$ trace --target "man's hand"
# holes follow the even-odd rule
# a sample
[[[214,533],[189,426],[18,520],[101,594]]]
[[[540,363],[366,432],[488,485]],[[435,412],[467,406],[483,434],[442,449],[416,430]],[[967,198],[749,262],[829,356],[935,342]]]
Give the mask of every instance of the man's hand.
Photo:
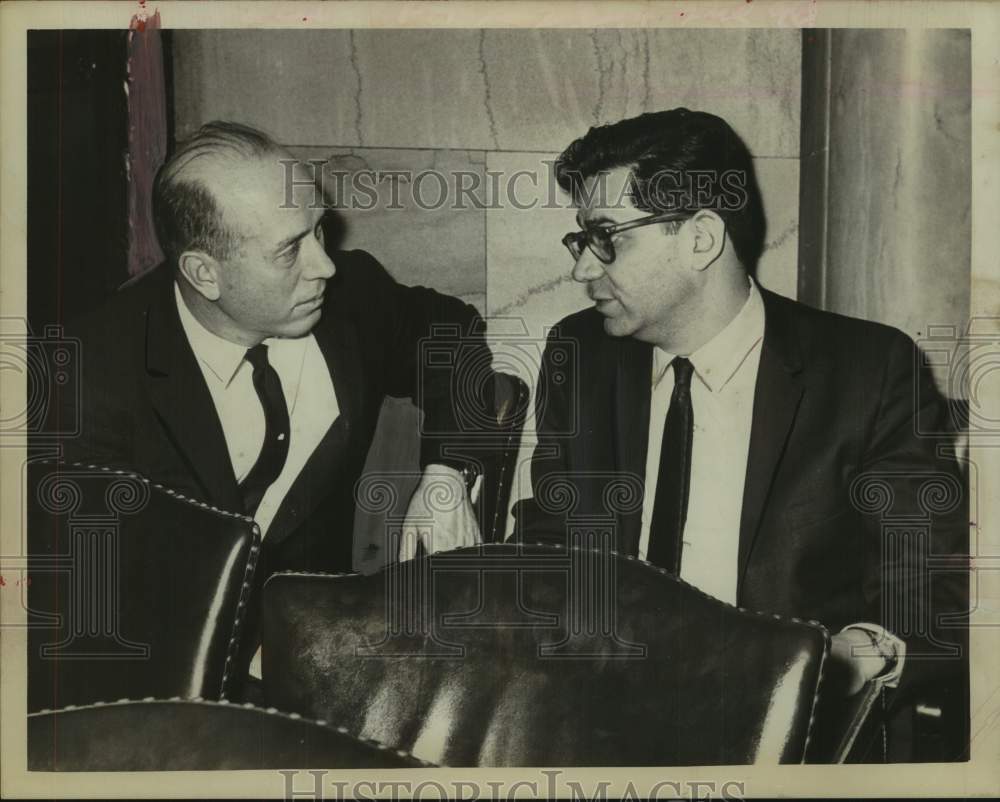
[[[831,637],[831,655],[845,682],[845,695],[851,696],[860,691],[865,684],[880,674],[887,667],[887,661],[873,645],[872,640],[865,632],[857,629],[847,629]]]
[[[480,532],[462,474],[450,467],[437,464],[427,466],[420,481],[411,498],[403,525],[399,556],[400,562],[416,557],[418,542],[422,544],[428,554],[481,543]]]

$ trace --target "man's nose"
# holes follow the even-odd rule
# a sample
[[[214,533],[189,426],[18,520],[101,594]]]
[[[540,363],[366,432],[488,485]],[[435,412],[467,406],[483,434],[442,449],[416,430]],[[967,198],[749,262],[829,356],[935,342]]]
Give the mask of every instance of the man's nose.
[[[587,282],[595,280],[601,277],[604,272],[604,266],[597,257],[593,254],[589,248],[584,248],[580,256],[576,261],[572,271],[572,277],[579,282]]]
[[[335,275],[336,271],[335,265],[328,255],[325,249],[321,243],[316,242],[316,246],[310,255],[306,277],[313,280],[324,279],[328,279]]]

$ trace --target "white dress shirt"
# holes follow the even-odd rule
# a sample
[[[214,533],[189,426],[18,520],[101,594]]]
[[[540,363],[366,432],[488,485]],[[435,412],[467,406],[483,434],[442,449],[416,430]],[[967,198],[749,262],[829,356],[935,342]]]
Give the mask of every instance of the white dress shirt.
[[[740,527],[744,488],[748,460],[755,390],[765,326],[765,311],[759,291],[751,277],[748,298],[736,316],[712,339],[688,357],[694,368],[691,384],[693,423],[691,470],[687,516],[683,532],[680,577],[707,593],[730,604],[736,603]],[[646,559],[657,484],[663,432],[674,384],[673,355],[655,346],[653,354],[652,387],[644,499],[638,557]],[[870,632],[883,647],[869,649],[865,654],[891,653],[895,660],[879,678],[887,687],[897,687],[905,658],[905,643],[877,624],[862,622],[843,627]]]
[[[683,579],[719,599],[735,605],[738,564],[738,542],[756,381],[764,329],[764,306],[759,292],[751,279],[748,298],[736,316],[715,337],[688,357],[694,368],[691,384],[693,428],[690,487],[686,523],[683,531],[680,574]],[[656,346],[653,355],[652,391],[639,557],[646,559],[659,469],[663,431],[674,385],[673,356]]]
[[[278,375],[289,413],[290,433],[289,450],[281,473],[265,492],[254,517],[264,536],[290,487],[329,428],[339,416],[339,407],[328,365],[313,334],[298,338],[266,338],[268,361]],[[182,327],[193,350],[208,387],[220,420],[236,480],[240,482],[251,470],[263,445],[265,430],[264,412],[252,381],[252,367],[245,357],[247,347],[223,339],[206,329],[192,314],[175,283],[175,296]]]

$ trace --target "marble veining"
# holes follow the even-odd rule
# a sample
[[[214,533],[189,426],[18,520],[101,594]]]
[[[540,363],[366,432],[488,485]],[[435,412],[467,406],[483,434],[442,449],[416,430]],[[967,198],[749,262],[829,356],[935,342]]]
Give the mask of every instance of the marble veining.
[[[350,63],[355,75],[357,83],[357,88],[354,95],[355,117],[354,125],[357,144],[364,145],[363,126],[363,107],[362,103],[363,87],[363,80],[360,67],[358,63],[358,53],[355,33],[352,29],[349,33],[350,55]]]
[[[479,67],[484,86],[484,97],[483,99],[485,111],[489,122],[489,130],[493,145],[496,150],[500,148],[496,121],[492,107],[490,83],[485,52],[485,47],[487,31],[484,29],[480,31],[478,47],[479,45]]]
[[[227,116],[265,129],[285,142],[304,145],[557,152],[590,127],[646,112],[682,105],[716,112],[730,121],[759,157],[798,157],[801,47],[797,30],[568,29],[402,30],[390,29],[286,31],[247,30],[176,30],[174,40],[177,130],[182,135],[208,119]]]

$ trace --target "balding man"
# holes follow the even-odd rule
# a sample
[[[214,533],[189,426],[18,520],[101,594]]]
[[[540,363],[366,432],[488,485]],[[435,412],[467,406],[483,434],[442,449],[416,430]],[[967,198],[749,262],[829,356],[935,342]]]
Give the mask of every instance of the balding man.
[[[402,287],[367,252],[329,252],[324,241],[322,204],[308,174],[291,155],[263,133],[241,125],[216,122],[201,127],[161,168],[154,187],[154,219],[167,262],[126,287],[69,333],[82,339],[81,437],[64,442],[66,458],[132,470],[194,498],[255,517],[265,539],[259,578],[277,570],[351,570],[355,484],[362,470],[385,396],[412,397],[425,411],[425,431],[445,434],[421,440],[422,483],[452,482],[464,496],[469,478],[445,452],[449,432],[458,432],[449,374],[420,372],[420,343],[441,323],[463,332],[482,331],[474,308],[423,287]],[[437,516],[434,529],[435,548],[477,542],[475,515],[467,502]],[[480,338],[442,344],[475,359],[485,347]],[[418,486],[410,512],[423,502],[422,486]]]

